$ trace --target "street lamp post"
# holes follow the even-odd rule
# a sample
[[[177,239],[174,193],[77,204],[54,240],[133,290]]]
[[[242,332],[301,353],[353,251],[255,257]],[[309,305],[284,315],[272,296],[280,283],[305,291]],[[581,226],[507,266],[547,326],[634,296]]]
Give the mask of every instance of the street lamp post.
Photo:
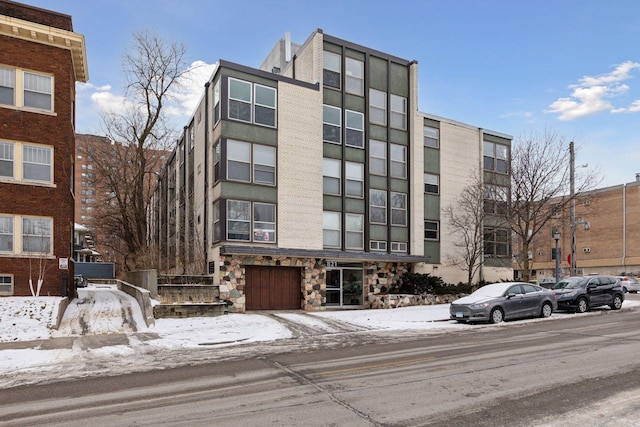
[[[561,236],[561,234],[558,228],[555,226],[552,230],[552,236],[555,241],[555,281],[557,284],[560,278],[559,276],[560,264],[560,258],[559,247],[558,243]]]

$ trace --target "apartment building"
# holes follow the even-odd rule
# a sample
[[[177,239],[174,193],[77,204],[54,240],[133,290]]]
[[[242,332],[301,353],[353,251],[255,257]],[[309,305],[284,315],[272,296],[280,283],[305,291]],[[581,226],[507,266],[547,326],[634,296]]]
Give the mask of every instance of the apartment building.
[[[40,295],[74,295],[73,280],[74,189],[74,171],[75,82],[87,82],[88,75],[84,36],[73,31],[71,16],[11,1],[0,0],[0,295],[31,295],[29,280],[36,286],[39,278],[43,281]]]
[[[452,283],[466,280],[466,272],[443,261],[454,248],[446,219],[441,214],[443,206],[453,203],[473,172],[509,190],[508,161],[512,137],[418,111],[418,63],[328,35],[318,28],[303,44],[292,44],[288,35],[278,42],[259,69],[221,60],[204,89],[201,101],[161,174],[153,202],[151,231],[160,259],[160,270],[169,273],[210,274],[220,286],[221,297],[232,302],[234,310],[283,309],[369,308],[409,271],[433,273]],[[512,276],[509,241],[487,223],[489,240],[482,277],[489,280]]]
[[[532,261],[533,278],[555,277],[555,240],[552,235],[552,230],[556,229],[560,233],[558,241],[559,265],[559,277],[571,276],[570,262],[572,235],[575,234],[574,251],[576,270],[573,275],[585,275],[594,273],[616,275],[629,275],[640,276],[640,175],[635,181],[624,184],[597,189],[579,195],[574,204],[575,211],[573,225],[570,206],[557,210],[557,214],[540,234],[532,246],[529,256]]]

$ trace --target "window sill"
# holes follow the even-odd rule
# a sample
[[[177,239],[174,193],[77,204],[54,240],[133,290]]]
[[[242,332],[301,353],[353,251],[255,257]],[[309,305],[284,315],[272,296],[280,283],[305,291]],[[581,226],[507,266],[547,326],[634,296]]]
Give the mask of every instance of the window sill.
[[[7,184],[25,185],[29,186],[40,187],[53,188],[57,188],[57,185],[53,183],[49,183],[33,181],[26,181],[11,179],[13,178],[0,177],[0,183]]]
[[[51,116],[57,116],[57,113],[53,111],[49,110],[44,110],[35,108],[27,107],[21,107],[13,105],[5,104],[0,104],[0,108],[4,108],[12,110],[41,114]]]

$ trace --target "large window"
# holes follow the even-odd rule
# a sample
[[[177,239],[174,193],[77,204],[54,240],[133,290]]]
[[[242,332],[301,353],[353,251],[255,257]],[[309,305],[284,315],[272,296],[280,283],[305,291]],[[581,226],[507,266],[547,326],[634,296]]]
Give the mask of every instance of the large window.
[[[340,223],[341,221],[341,215],[339,212],[335,212],[325,211],[323,214],[323,246],[326,248],[341,248],[341,237],[340,239],[341,231]]]
[[[484,170],[497,172],[505,174],[508,173],[508,169],[509,147],[505,145],[484,141],[483,146],[484,166]]]
[[[233,78],[229,78],[229,106],[228,117],[232,119],[265,126],[276,127],[276,99],[277,93],[275,88],[244,81]],[[215,92],[214,94],[214,103],[215,101]]]
[[[427,240],[439,240],[439,222],[437,221],[433,221],[425,220],[424,223],[424,239]]]
[[[51,111],[52,109],[52,77],[28,72],[24,72],[24,106],[32,108]]]
[[[340,144],[342,140],[341,139],[341,108],[325,105],[323,105],[323,140],[327,142],[337,143]]]
[[[48,255],[52,253],[52,220],[49,218],[23,217],[22,226],[22,253],[38,253]]]
[[[227,140],[227,179],[262,184],[275,185],[276,151],[275,147],[268,146],[232,140]],[[214,154],[214,163],[218,155],[217,150]]]
[[[407,195],[404,193],[391,192],[391,225],[406,226],[407,224]]]
[[[364,216],[359,214],[353,214],[345,213],[345,226],[346,230],[345,247],[347,249],[353,249],[360,250],[364,249]]]
[[[387,224],[387,192],[383,190],[370,189],[370,203],[369,218],[371,223],[382,224]]]
[[[0,104],[15,105],[15,70],[2,67],[0,67]]]
[[[507,206],[508,202],[507,198],[508,194],[508,188],[500,186],[485,184],[483,188],[483,204],[484,212],[488,214],[503,215],[507,213]]]
[[[397,178],[403,178],[403,179],[407,177],[407,161],[406,146],[395,144],[390,144],[391,167],[390,172],[390,176]]]
[[[396,95],[391,94],[390,97],[391,123],[391,127],[396,129],[405,130],[406,128],[407,105],[406,98]]]
[[[355,197],[360,198],[364,197],[364,165],[361,163],[350,162],[348,160],[345,164],[346,192],[346,196],[351,197]]]
[[[494,257],[507,257],[509,254],[509,233],[507,229],[486,227],[484,229],[484,252],[485,256]]]
[[[365,147],[364,146],[364,114],[357,112],[349,110],[345,110],[346,118],[346,132],[345,145],[361,148]]]
[[[53,111],[53,78],[52,76],[6,67],[0,67],[0,105],[8,105],[20,108],[24,107],[36,110]]]
[[[439,194],[439,176],[435,174],[428,173],[424,173],[424,192],[431,194]]]
[[[323,51],[323,81],[324,85],[334,88],[339,89],[341,88],[341,56],[335,53],[327,51]]]
[[[227,203],[227,240],[247,241],[251,241],[251,202],[244,201],[228,200]]]
[[[323,193],[331,195],[341,195],[341,161],[336,159],[324,158],[323,161]]]
[[[370,140],[369,155],[370,153],[369,172],[372,174],[377,175],[381,175],[386,176],[387,172],[387,146],[386,142],[375,140]]]
[[[385,92],[374,89],[370,89],[369,95],[369,118],[370,122],[381,125],[386,126],[387,122],[387,95]]]
[[[232,200],[227,200],[227,240],[275,243],[276,239],[276,230],[275,205],[255,202]],[[216,214],[214,208],[214,241],[216,232],[215,227]]]
[[[0,177],[14,178],[14,144],[3,142],[0,141]]]
[[[424,147],[439,148],[439,129],[427,126],[424,126],[424,132],[423,130],[424,138]]]
[[[13,252],[14,250],[13,236],[14,230],[14,216],[0,216],[0,252]]]
[[[360,96],[364,95],[364,62],[351,58],[346,57],[345,62],[346,73],[345,80],[345,91]]]

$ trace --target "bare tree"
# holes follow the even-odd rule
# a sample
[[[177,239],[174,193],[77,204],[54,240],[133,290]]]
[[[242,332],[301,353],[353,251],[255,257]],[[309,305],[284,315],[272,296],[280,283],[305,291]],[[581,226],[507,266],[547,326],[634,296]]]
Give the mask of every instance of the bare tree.
[[[529,256],[530,246],[538,234],[551,220],[560,216],[570,203],[584,192],[594,188],[599,181],[598,174],[594,171],[583,173],[575,178],[575,191],[571,195],[570,188],[571,165],[570,161],[569,142],[555,133],[546,130],[541,134],[530,134],[514,142],[511,159],[511,195],[507,213],[513,240],[517,246],[513,251],[519,267],[523,273],[523,280],[528,281],[530,277],[530,263]]]
[[[444,208],[443,213],[447,219],[453,235],[454,245],[457,249],[456,253],[447,255],[448,264],[467,271],[468,275],[467,283],[471,284],[482,263],[483,245],[483,226],[485,215],[484,202],[485,190],[482,178],[477,171],[471,175],[470,182],[461,192],[455,203]]]
[[[180,84],[180,80],[188,70],[184,61],[186,49],[183,45],[174,43],[168,44],[157,36],[146,32],[134,33],[134,46],[123,56],[123,66],[127,81],[124,106],[120,110],[104,113],[102,117],[103,132],[113,142],[102,147],[96,147],[96,187],[107,194],[107,203],[96,207],[94,214],[96,224],[109,239],[107,243],[122,257],[125,271],[143,266],[146,256],[145,252],[148,245],[147,212],[162,154],[173,144],[177,136],[166,123],[164,106],[171,98],[171,90]]]

